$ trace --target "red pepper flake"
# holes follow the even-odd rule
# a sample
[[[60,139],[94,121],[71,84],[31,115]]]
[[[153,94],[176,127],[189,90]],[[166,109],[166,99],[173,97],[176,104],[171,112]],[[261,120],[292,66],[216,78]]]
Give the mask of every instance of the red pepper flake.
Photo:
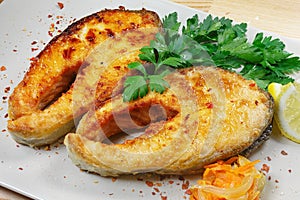
[[[147,186],[152,187],[153,187],[154,183],[153,185],[153,182],[149,181],[147,181],[145,182]]]
[[[13,49],[13,52],[17,52],[17,50],[15,49]]]
[[[192,191],[189,189],[185,191],[185,194],[190,195],[192,194]]]
[[[267,159],[267,161],[271,161],[271,157],[268,156]]]
[[[8,88],[7,86],[4,90],[5,93],[9,93],[10,89],[9,85]]]
[[[276,178],[275,183],[279,183],[279,179],[278,181]]]
[[[255,105],[257,106],[259,102],[256,100],[255,101]]]
[[[270,181],[271,180],[271,176],[268,176],[268,180]]]
[[[205,104],[208,109],[212,109],[213,107],[213,103],[211,102],[209,102]]]
[[[38,48],[31,48],[32,53],[33,52],[38,50]]]
[[[158,193],[160,192],[159,188],[155,188],[157,187],[153,188],[157,194]]]
[[[55,27],[54,23],[51,23],[50,26],[50,31],[53,32],[55,28]]]
[[[17,144],[16,147],[19,148],[21,146]]]
[[[159,187],[163,186],[162,185],[162,183],[156,183],[155,185]]]
[[[8,118],[8,114],[7,112],[4,116],[4,118]]]
[[[51,18],[53,16],[50,14],[48,14],[48,18]]]
[[[64,4],[62,2],[58,2],[57,4],[61,10],[62,9],[64,8]]]
[[[22,171],[24,169],[21,167],[17,168]]]
[[[6,129],[2,129],[1,132],[4,132],[2,133],[6,132]]]
[[[123,6],[119,6],[120,11],[121,10],[125,10],[125,7]]]
[[[70,47],[70,48],[63,50],[63,58],[66,59],[70,59],[73,52],[77,50],[73,47]]]
[[[270,168],[267,164],[263,164],[261,170],[267,172],[268,173],[270,169]]]
[[[0,69],[0,71],[6,71],[8,69],[4,66],[1,66]]]
[[[290,169],[288,169],[288,172],[291,173],[293,171]]]
[[[189,181],[186,181],[186,182],[182,184],[182,188],[183,190],[187,190],[189,187]]]
[[[36,57],[32,57],[31,56],[30,61],[36,61],[38,59]]]
[[[161,200],[167,200],[167,196],[161,196]]]
[[[256,83],[250,83],[249,86],[252,87],[256,86]]]
[[[37,44],[37,41],[33,41],[32,40],[31,45],[33,45]]]
[[[116,177],[112,177],[112,182],[116,182],[117,178]]]
[[[53,37],[53,36],[52,32],[48,31],[48,35],[51,37]]]
[[[173,180],[169,180],[169,184],[173,184],[175,182]]]
[[[114,66],[113,68],[119,71],[121,68],[121,66],[119,64],[118,66]]]
[[[283,150],[282,149],[281,154],[285,156],[289,154],[285,151]]]

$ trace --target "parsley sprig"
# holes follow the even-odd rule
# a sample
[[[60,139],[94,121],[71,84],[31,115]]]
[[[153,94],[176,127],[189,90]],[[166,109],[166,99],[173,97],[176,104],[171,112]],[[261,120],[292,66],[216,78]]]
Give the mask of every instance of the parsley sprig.
[[[128,65],[128,69],[134,69],[140,72],[141,75],[136,75],[127,77],[124,84],[125,88],[123,95],[123,101],[127,102],[138,98],[138,97],[142,98],[148,93],[149,89],[156,92],[161,93],[165,91],[165,88],[169,88],[169,84],[162,78],[166,76],[171,71],[162,66],[170,61],[166,60],[161,61],[159,57],[155,56],[157,55],[154,48],[143,47],[140,51],[145,54],[140,54],[139,56],[141,60],[147,61],[153,64],[154,69],[150,68],[146,69],[144,65],[139,62],[133,62]],[[152,70],[152,73],[148,72]]]
[[[265,37],[262,33],[257,33],[253,42],[249,42],[247,36],[247,23],[233,24],[231,19],[208,16],[201,22],[197,14],[187,20],[186,25],[180,30],[181,24],[178,20],[177,12],[174,12],[163,18],[163,31],[156,34],[155,40],[151,41],[149,46],[142,47],[139,59],[153,64],[154,68],[151,73],[139,62],[131,63],[128,67],[139,71],[142,75],[132,76],[128,77],[125,82],[125,89],[123,93],[123,101],[130,101],[146,95],[149,90],[161,93],[170,86],[163,78],[171,71],[165,67],[182,68],[201,65],[204,66],[212,65],[239,73],[246,78],[254,80],[261,88],[266,89],[271,82],[275,82],[283,84],[295,81],[288,75],[300,70],[300,59],[292,54],[286,51],[284,43],[278,39],[274,39],[270,36]]]

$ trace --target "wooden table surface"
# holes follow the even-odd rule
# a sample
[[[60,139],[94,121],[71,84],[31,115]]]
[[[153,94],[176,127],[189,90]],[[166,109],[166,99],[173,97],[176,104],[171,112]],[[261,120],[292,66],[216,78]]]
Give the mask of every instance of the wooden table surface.
[[[224,16],[232,19],[237,22],[247,22],[251,26],[267,31],[270,31],[281,35],[290,37],[300,39],[300,1],[288,0],[221,0],[205,0],[201,1],[197,0],[172,0],[175,2],[189,6],[212,14],[216,16]]]
[[[299,12],[300,8],[300,1],[288,0],[217,0],[173,0],[174,2],[198,9],[212,14],[215,16],[224,16],[232,19],[237,22],[247,22],[251,26],[264,30],[269,31],[289,37],[297,39],[300,39],[300,16]],[[27,200],[27,198],[1,187],[0,188],[0,200],[4,199],[15,200]]]

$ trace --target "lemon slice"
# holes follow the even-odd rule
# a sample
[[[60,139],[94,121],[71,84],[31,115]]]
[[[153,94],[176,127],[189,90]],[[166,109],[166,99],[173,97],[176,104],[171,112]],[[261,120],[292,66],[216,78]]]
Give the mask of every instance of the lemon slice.
[[[300,83],[294,82],[296,83],[290,83],[286,85],[282,85],[277,83],[271,83],[268,88],[268,90],[273,97],[275,101],[275,113],[274,117],[279,129],[284,136],[295,142],[300,143]]]

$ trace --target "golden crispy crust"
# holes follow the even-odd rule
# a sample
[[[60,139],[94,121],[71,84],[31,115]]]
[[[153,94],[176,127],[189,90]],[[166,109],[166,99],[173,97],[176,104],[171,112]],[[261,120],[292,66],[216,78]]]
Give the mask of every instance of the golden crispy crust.
[[[138,49],[148,44],[160,27],[161,23],[156,13],[146,10],[132,11],[121,9],[114,10],[104,10],[86,17],[76,22],[67,28],[64,32],[52,39],[42,52],[41,52],[31,64],[30,68],[24,78],[14,90],[9,99],[9,117],[8,128],[11,132],[14,138],[19,142],[33,146],[47,144],[53,142],[66,133],[74,126],[73,117],[73,111],[78,116],[86,112],[91,100],[85,98],[81,105],[76,105],[73,109],[73,90],[78,91],[80,87],[87,88],[87,90],[93,90],[90,88],[95,88],[101,74],[106,67],[110,66],[113,76],[109,76],[111,80],[102,86],[104,90],[118,82],[127,71],[127,64],[138,59]],[[92,76],[92,80],[76,78],[75,84],[73,83],[79,69],[81,73],[87,73]],[[120,45],[113,46],[109,51],[100,49],[102,44],[107,48],[108,43],[119,42],[116,40],[121,40]],[[107,58],[106,62],[99,64],[99,60],[93,60],[91,53]],[[110,97],[113,91],[109,90],[99,98],[104,100]],[[119,55],[124,54],[127,59],[116,58],[117,47],[121,51]],[[111,57],[118,60],[107,60]],[[82,94],[77,93],[81,97],[86,97]],[[97,65],[94,63],[98,61]]]
[[[258,88],[255,82],[245,79],[239,75],[220,69],[212,67],[195,67],[181,70],[174,74],[169,75],[166,79],[171,83],[171,88],[161,95],[156,93],[150,93],[145,97],[127,104],[123,103],[120,96],[107,101],[103,106],[94,112],[90,112],[85,115],[80,123],[76,134],[67,134],[65,141],[70,157],[76,165],[85,170],[92,171],[104,176],[117,176],[121,174],[132,174],[144,172],[153,172],[161,174],[192,174],[200,172],[206,164],[238,154],[248,147],[258,138],[271,122],[273,114],[273,101],[270,95]],[[163,123],[156,124],[154,120],[160,120],[157,116],[153,118],[153,125],[147,126],[143,135],[120,144],[110,144],[101,143],[105,138],[128,128],[130,123],[130,119],[124,119],[124,113],[133,114],[131,120],[137,124],[147,122],[149,117],[147,112],[149,105],[159,104],[165,109],[166,119]],[[138,117],[134,117],[136,112],[140,111]],[[115,127],[119,124],[119,129]],[[95,129],[98,125],[99,130]]]
[[[128,30],[133,30],[138,28],[157,27],[161,25],[158,17],[154,12],[143,10],[139,11],[117,10],[104,10],[86,17],[74,23],[59,35],[53,38],[45,48],[38,55],[32,63],[29,70],[22,81],[15,89],[9,100],[9,115],[11,119],[43,109],[50,102],[67,89],[87,55],[100,43],[120,32]]]

